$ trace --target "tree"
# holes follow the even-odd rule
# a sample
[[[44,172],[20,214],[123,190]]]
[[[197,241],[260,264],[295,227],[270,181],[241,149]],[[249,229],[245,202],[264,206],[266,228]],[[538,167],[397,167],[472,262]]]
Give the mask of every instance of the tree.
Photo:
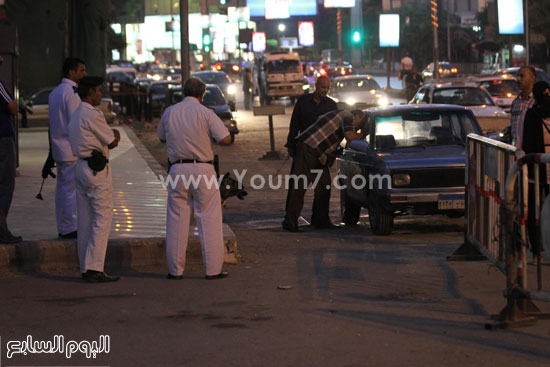
[[[531,32],[539,33],[544,36],[545,40],[545,49],[546,47],[545,59],[549,59],[547,58],[550,57],[550,28],[548,24],[548,19],[550,19],[550,0],[530,0],[529,5],[529,24]]]

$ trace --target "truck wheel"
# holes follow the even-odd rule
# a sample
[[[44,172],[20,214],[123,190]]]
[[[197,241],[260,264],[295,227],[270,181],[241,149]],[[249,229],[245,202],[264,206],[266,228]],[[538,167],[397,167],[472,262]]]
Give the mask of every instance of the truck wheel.
[[[361,207],[351,202],[348,197],[345,189],[340,189],[340,208],[342,220],[346,225],[355,225],[359,222]]]
[[[369,194],[368,206],[369,220],[371,229],[375,235],[387,235],[391,234],[393,226],[394,218],[393,214],[386,209],[384,204],[379,201],[373,193]]]

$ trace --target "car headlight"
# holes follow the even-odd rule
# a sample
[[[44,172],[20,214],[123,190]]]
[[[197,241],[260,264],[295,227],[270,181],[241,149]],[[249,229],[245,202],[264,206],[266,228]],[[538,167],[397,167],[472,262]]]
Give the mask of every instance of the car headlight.
[[[153,75],[152,79],[156,81],[157,81],[161,80],[161,76],[158,74],[154,74],[156,75]]]
[[[393,177],[393,185],[396,186],[405,186],[410,184],[410,175],[408,174],[394,174]]]
[[[310,89],[310,85],[308,84],[303,84],[302,89],[304,90],[308,90]]]
[[[171,75],[170,77],[169,75],[167,78],[168,81],[171,81],[172,79]]]
[[[227,92],[229,94],[234,94],[236,93],[236,89],[235,86],[231,85],[229,87],[228,85]]]
[[[378,99],[378,105],[381,106],[385,106],[389,105],[389,101],[388,98],[384,97]]]
[[[354,105],[356,104],[356,100],[353,98],[349,98],[345,100],[346,104],[350,105]]]

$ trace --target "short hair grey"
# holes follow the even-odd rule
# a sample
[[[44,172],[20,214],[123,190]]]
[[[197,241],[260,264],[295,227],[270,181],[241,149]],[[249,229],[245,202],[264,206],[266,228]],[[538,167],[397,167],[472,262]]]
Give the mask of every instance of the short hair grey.
[[[204,82],[201,80],[197,78],[189,78],[185,83],[183,87],[183,93],[185,97],[189,96],[199,98],[203,96],[206,90],[206,86]]]

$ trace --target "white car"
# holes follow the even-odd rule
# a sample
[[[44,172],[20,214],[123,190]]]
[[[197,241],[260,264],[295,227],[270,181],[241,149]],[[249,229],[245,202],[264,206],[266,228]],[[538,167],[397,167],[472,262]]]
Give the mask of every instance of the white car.
[[[489,93],[485,88],[479,86],[474,82],[451,82],[449,83],[426,84],[419,89],[413,98],[409,103],[414,104],[426,103],[431,104],[439,104],[458,105],[470,108],[476,117],[506,117],[507,115],[505,111],[497,105]]]
[[[390,104],[389,98],[386,94],[380,87],[371,75],[353,75],[337,77],[332,80],[332,84],[329,96],[339,104],[346,108],[355,108],[362,109],[362,108],[386,106]]]
[[[27,113],[27,119],[31,127],[48,126],[49,122],[48,114],[49,110],[48,99],[51,92],[55,87],[52,86],[41,89],[32,95],[29,99],[24,101]],[[110,98],[102,98],[101,105],[96,108],[102,111],[108,123],[112,123],[116,116],[116,114],[113,110],[113,100]]]
[[[516,78],[509,74],[500,75],[482,76],[475,79],[478,85],[485,88],[492,96],[496,104],[507,112],[509,112],[513,100],[519,93],[519,89]]]

